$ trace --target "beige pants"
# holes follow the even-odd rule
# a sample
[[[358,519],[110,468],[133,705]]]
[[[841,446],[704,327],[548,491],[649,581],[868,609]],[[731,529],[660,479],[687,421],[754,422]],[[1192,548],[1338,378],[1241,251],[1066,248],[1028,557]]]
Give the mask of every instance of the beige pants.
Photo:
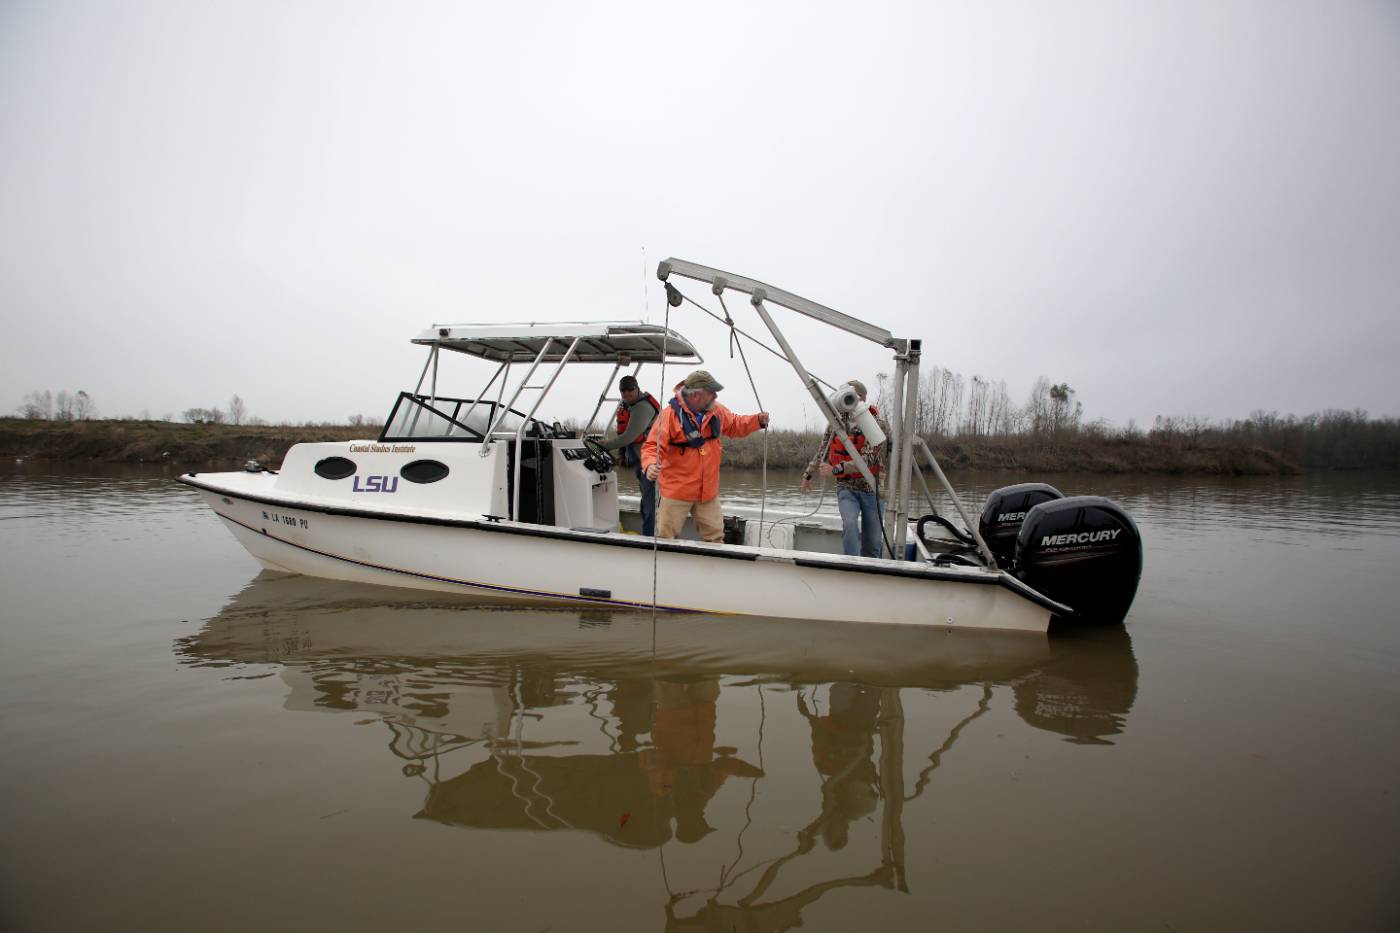
[[[661,496],[656,519],[656,530],[658,537],[678,538],[687,515],[693,515],[698,532],[704,541],[722,542],[724,530],[723,514],[718,497],[704,502],[696,502],[672,499]]]

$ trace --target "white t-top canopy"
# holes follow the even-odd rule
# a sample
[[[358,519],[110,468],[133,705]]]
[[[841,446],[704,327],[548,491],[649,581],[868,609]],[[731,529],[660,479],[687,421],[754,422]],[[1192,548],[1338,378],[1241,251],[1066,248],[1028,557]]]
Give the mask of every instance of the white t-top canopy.
[[[703,359],[690,342],[674,330],[640,322],[540,322],[530,323],[437,325],[414,338],[413,343],[440,347],[497,362],[532,363],[548,343],[550,347],[541,362],[559,363],[577,338],[578,342],[571,362],[616,363],[626,357],[632,363],[660,363],[664,351],[668,362],[701,363]]]

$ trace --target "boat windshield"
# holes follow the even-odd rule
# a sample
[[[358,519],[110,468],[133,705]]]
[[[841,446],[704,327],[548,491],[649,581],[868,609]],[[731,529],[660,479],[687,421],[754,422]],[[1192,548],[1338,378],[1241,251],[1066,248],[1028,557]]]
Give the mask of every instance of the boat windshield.
[[[498,410],[498,403],[491,401],[428,396],[407,392],[401,392],[381,433],[379,440],[456,441],[478,442],[483,439]],[[513,432],[519,428],[523,415],[513,409],[507,412],[497,430]],[[531,418],[531,435],[540,436],[548,428],[541,422]]]

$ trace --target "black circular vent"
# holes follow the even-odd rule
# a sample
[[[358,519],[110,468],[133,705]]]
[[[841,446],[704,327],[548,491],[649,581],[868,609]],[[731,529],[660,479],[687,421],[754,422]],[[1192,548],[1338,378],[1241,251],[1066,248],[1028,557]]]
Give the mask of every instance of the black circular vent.
[[[321,460],[315,464],[314,472],[321,477],[332,480],[344,479],[356,473],[357,467],[354,461],[343,457],[333,456]]]
[[[416,460],[405,465],[400,471],[400,475],[407,481],[420,484],[433,483],[445,478],[449,473],[449,468],[444,464],[435,460]]]

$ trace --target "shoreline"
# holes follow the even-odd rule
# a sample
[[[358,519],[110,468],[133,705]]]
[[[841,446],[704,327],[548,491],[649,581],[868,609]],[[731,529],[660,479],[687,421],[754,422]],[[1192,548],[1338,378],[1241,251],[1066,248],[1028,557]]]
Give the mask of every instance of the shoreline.
[[[377,427],[340,425],[296,426],[206,424],[127,420],[61,422],[0,417],[0,454],[14,459],[55,462],[168,463],[200,467],[238,467],[250,458],[275,469],[293,443],[360,440],[377,442]],[[1237,444],[1170,444],[1145,436],[1107,438],[1076,434],[1057,439],[1029,436],[969,438],[928,438],[941,464],[949,473],[976,470],[1013,470],[1034,473],[1252,475],[1296,475],[1304,468],[1267,448]],[[768,438],[768,466],[783,469],[800,469],[807,465],[821,437],[813,432],[772,431]],[[726,464],[736,468],[759,467],[763,458],[763,436],[759,434],[726,441]]]

